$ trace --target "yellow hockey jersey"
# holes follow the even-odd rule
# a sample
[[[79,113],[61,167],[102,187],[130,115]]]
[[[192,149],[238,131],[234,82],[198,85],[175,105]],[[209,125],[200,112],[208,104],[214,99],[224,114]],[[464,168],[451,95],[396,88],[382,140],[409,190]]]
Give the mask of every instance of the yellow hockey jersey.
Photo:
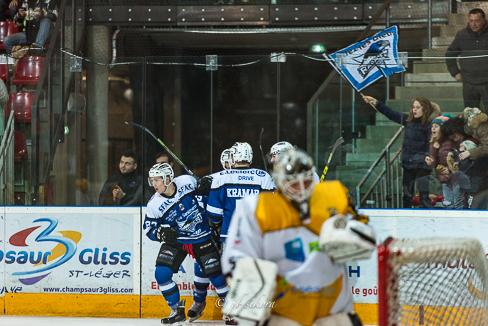
[[[351,288],[347,275],[345,265],[335,265],[324,252],[320,251],[318,243],[319,234],[323,221],[336,214],[348,214],[353,213],[347,190],[338,180],[316,184],[309,201],[310,209],[310,220],[303,222],[298,211],[281,193],[261,193],[255,196],[246,197],[239,201],[233,216],[222,258],[223,273],[231,272],[233,262],[240,257],[247,256],[275,262],[278,266],[278,277],[272,313],[291,319],[303,325],[312,325],[316,319],[337,313],[353,311]]]

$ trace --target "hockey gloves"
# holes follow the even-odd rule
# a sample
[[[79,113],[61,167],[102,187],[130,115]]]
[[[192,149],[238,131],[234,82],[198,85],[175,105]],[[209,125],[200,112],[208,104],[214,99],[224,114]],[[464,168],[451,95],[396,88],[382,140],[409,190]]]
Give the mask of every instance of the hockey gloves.
[[[195,192],[196,195],[207,196],[208,196],[209,193],[211,188],[212,180],[213,180],[212,176],[208,175],[203,177],[198,180],[197,185]]]
[[[157,230],[156,235],[158,241],[163,242],[170,244],[176,244],[177,242],[177,232],[167,224],[161,224]]]

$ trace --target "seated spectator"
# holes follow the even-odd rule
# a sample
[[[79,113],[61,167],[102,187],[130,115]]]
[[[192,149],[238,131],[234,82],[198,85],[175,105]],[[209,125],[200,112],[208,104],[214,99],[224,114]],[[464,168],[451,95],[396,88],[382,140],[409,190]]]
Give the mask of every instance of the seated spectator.
[[[142,187],[142,176],[137,174],[137,162],[135,153],[131,151],[127,151],[121,155],[119,166],[119,171],[109,177],[102,188],[99,198],[99,205],[105,205],[136,206],[141,205],[143,200]]]
[[[165,152],[160,152],[156,154],[155,159],[155,164],[162,163],[168,163],[173,169],[173,163],[170,158],[168,154]]]
[[[28,26],[32,26],[34,22],[39,24],[39,29],[36,34],[34,43],[30,46],[35,49],[43,50],[46,42],[47,42],[53,24],[57,18],[57,13],[56,9],[57,5],[57,0],[37,0],[31,14],[30,11],[26,17]],[[11,54],[13,46],[18,45],[28,45],[31,43],[27,35],[28,31],[21,31],[23,32],[16,33],[9,36],[4,40],[4,43],[7,54]]]

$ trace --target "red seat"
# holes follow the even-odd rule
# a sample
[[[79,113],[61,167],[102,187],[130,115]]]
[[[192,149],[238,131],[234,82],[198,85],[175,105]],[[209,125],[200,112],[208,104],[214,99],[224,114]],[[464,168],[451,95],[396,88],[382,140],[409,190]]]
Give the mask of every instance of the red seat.
[[[17,86],[22,85],[36,85],[40,78],[41,73],[44,68],[45,57],[37,56],[25,56],[18,60],[15,71],[12,83]]]
[[[11,110],[14,110],[14,117],[16,122],[23,123],[30,123],[32,115],[32,108],[35,97],[35,92],[18,92],[16,93],[10,93],[8,101],[5,107],[5,118],[8,119],[9,114]]]
[[[4,43],[5,38],[8,36],[19,32],[17,25],[12,21],[8,20],[6,21],[1,21],[0,24],[0,49],[4,49],[5,48],[3,43]]]
[[[27,157],[27,150],[26,139],[23,133],[22,133],[18,131],[14,131],[14,160],[15,162],[19,162],[23,160]]]
[[[2,79],[8,87],[8,85],[9,69],[8,64],[4,63],[6,64],[0,64],[0,79]]]

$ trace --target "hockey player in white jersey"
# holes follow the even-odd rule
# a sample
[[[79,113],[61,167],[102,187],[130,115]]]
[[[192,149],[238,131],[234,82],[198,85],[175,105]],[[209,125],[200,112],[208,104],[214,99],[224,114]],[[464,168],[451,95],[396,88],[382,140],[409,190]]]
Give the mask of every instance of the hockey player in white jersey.
[[[267,326],[328,325],[354,326],[362,324],[359,317],[354,313],[350,282],[348,278],[345,262],[369,257],[375,247],[375,234],[367,224],[367,217],[357,214],[351,204],[347,190],[339,181],[313,182],[313,161],[304,151],[293,149],[282,154],[273,167],[273,175],[278,191],[273,193],[267,192],[245,198],[239,202],[233,216],[222,258],[223,274],[232,273],[231,287],[223,311],[233,316],[239,321],[253,322],[257,326],[267,322]]]
[[[233,156],[234,149],[232,148],[227,148],[229,149],[224,149],[221,154],[220,161],[223,169],[226,170],[233,168],[234,165]]]
[[[174,173],[170,165],[166,163],[155,164],[150,170],[148,180],[156,192],[147,204],[147,212],[144,224],[144,229],[148,237],[154,241],[162,242],[156,261],[155,277],[163,296],[171,309],[170,315],[160,321],[164,324],[180,323],[186,319],[185,313],[184,302],[180,302],[180,296],[178,287],[172,279],[173,274],[178,272],[180,266],[187,255],[191,255],[195,260],[195,280],[194,303],[187,313],[191,321],[198,319],[204,311],[207,292],[207,281],[200,282],[201,278],[209,278],[220,298],[224,299],[228,289],[224,278],[221,272],[220,255],[217,243],[213,238],[207,217],[204,208],[199,205],[197,196],[199,192],[196,179],[188,175],[184,175],[174,178]]]
[[[247,142],[236,142],[231,148],[232,153],[233,168],[212,174],[213,179],[208,199],[207,208],[208,215],[213,227],[218,230],[222,241],[224,242],[233,212],[237,201],[246,196],[258,193],[262,191],[272,191],[275,187],[270,175],[265,171],[250,167],[253,155],[252,147]]]
[[[270,149],[269,156],[269,160],[271,164],[271,166],[277,161],[278,161],[281,154],[286,152],[294,148],[293,145],[286,141],[282,141],[275,143]],[[317,184],[320,180],[320,178],[316,172],[315,170],[313,174],[314,180]]]

